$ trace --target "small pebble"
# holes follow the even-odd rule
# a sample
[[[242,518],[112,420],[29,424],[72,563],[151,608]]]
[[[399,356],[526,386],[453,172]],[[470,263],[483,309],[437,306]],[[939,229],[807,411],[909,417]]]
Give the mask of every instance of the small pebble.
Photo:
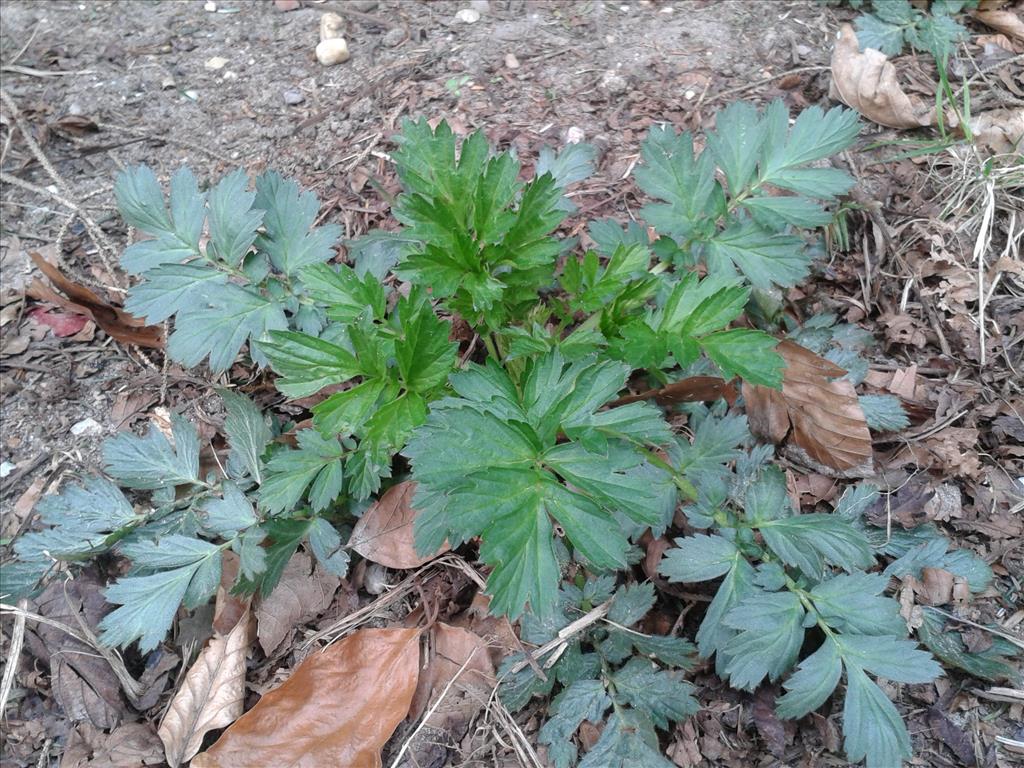
[[[176,82],[173,77],[168,75],[164,77],[161,81],[161,89],[164,90],[172,89],[176,86]]]
[[[328,12],[321,15],[319,31],[321,41],[336,38],[343,38],[345,30],[345,21],[339,14],[332,12]]]
[[[520,63],[516,56],[511,53],[505,54],[504,60],[505,66],[511,69],[519,68]]]
[[[228,63],[228,59],[219,56],[215,56],[207,60],[204,65],[206,69],[213,70],[220,70]]]
[[[217,7],[216,2],[209,0],[203,6],[205,12],[217,12]]]
[[[571,126],[566,130],[565,139],[566,144],[577,144],[582,142],[585,137],[585,133],[582,128],[575,126]]]
[[[688,90],[684,93],[684,96],[687,100],[691,100],[696,96],[696,92],[693,90]]]
[[[400,28],[395,28],[390,30],[383,36],[382,43],[385,47],[392,48],[396,47],[406,40],[406,34],[404,30]]]
[[[301,92],[293,89],[284,90],[282,96],[286,105],[297,105],[304,102],[304,97]]]
[[[320,64],[324,66],[329,66],[342,63],[348,60],[350,56],[346,41],[342,38],[331,38],[320,42],[315,49],[316,57]]]
[[[610,95],[614,96],[624,93],[628,88],[628,84],[625,78],[620,74],[614,70],[606,71],[599,84],[599,87]]]
[[[467,24],[472,24],[478,22],[481,16],[480,12],[472,8],[466,8],[459,11],[456,15],[457,20]]]
[[[193,90],[185,90],[183,93],[184,96],[193,101],[197,101],[199,95],[197,91]]]
[[[0,463],[0,478],[6,478],[15,469],[17,465],[12,463],[8,461],[3,461],[5,462]]]
[[[103,433],[103,426],[90,417],[78,422],[71,427],[71,433],[76,436],[89,435],[97,435]]]

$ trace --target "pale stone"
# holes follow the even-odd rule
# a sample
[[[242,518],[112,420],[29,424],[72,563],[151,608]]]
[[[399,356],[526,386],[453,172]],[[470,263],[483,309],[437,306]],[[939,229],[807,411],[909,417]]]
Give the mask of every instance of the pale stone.
[[[315,51],[317,59],[322,66],[329,66],[342,63],[348,60],[350,56],[346,41],[342,38],[332,38],[321,41],[317,46]]]

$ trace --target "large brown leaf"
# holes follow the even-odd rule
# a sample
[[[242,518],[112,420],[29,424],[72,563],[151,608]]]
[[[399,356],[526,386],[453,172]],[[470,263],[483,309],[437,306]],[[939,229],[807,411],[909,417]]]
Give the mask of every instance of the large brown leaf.
[[[936,121],[934,107],[930,107],[918,99],[909,97],[899,84],[895,67],[882,52],[870,48],[860,51],[856,35],[850,24],[844,24],[834,50],[831,62],[832,79],[831,94],[876,123],[893,128],[913,128],[934,125]]]
[[[363,629],[305,659],[284,684],[264,696],[252,709],[236,721],[207,752],[199,754],[190,765],[194,768],[320,768],[324,766],[381,768],[380,750],[406,715],[418,680],[420,630],[415,628]]]
[[[92,318],[107,334],[119,341],[143,347],[161,349],[164,345],[162,330],[157,326],[146,326],[143,321],[106,302],[89,289],[69,279],[54,265],[48,262],[34,251],[30,256],[37,267],[67,298],[62,297],[37,281],[34,285],[35,291],[43,294],[39,297]]]
[[[256,613],[258,625],[257,636],[264,653],[269,657],[284,643],[296,627],[319,616],[329,607],[341,580],[318,564],[314,565],[308,554],[300,551],[295,553],[286,566],[278,584],[270,595],[258,603]]]
[[[870,434],[853,385],[849,381],[836,379],[847,372],[790,340],[783,340],[776,348],[786,362],[782,391],[744,383],[743,390],[752,432],[778,445],[792,428],[792,442],[815,462],[849,476],[864,476],[872,472],[872,448]]]
[[[250,617],[246,610],[228,635],[215,634],[188,672],[182,685],[173,698],[158,731],[169,765],[174,768],[186,762],[200,749],[205,734],[212,730],[225,727],[241,716],[244,706],[246,667],[246,657],[250,644]]]
[[[412,505],[416,484],[407,480],[390,488],[364,514],[357,522],[350,538],[350,545],[361,555],[371,561],[390,568],[403,569],[416,568],[450,549],[447,543],[434,553],[420,556],[414,545],[413,525],[416,511]]]

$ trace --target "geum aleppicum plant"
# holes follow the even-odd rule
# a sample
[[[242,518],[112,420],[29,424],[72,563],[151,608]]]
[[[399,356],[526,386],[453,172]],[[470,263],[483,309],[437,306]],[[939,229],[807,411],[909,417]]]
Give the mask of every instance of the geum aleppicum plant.
[[[932,679],[940,668],[913,645],[884,590],[891,572],[871,573],[880,554],[896,556],[904,572],[974,566],[932,536],[898,551],[844,513],[796,515],[764,447],[738,451],[749,440],[744,419],[690,408],[693,443],[676,433],[655,403],[617,403],[624,389],[638,376],[657,385],[704,373],[778,388],[784,366],[773,335],[750,325],[776,320],[774,294],[807,276],[815,249],[810,232],[831,220],[824,206],[853,185],[847,173],[820,164],[857,137],[856,117],[849,110],[806,109],[790,127],[785,107],[777,101],[761,113],[746,103],[726,108],[699,154],[690,135],[656,126],[644,143],[636,183],[652,199],[641,213],[661,236],[652,244],[641,223],[592,222],[588,230],[595,249],[577,257],[575,240],[556,233],[575,208],[565,191],[590,173],[594,152],[584,144],[542,154],[529,181],[512,152],[493,152],[481,131],[459,144],[447,125],[406,122],[394,158],[403,189],[393,208],[401,229],[348,243],[352,264],[333,264],[337,227],[316,227],[317,199],[271,172],[258,177],[254,193],[238,171],[203,193],[188,170],[174,174],[168,206],[152,171],[132,168],[118,180],[117,194],[126,222],[154,236],[127,249],[122,264],[144,280],[130,290],[127,306],[152,322],[173,321],[168,353],[188,366],[209,356],[213,371],[226,371],[246,345],[254,362],[274,368],[279,392],[294,399],[320,395],[309,429],[290,429],[238,394],[225,393],[229,461],[201,473],[197,431],[177,416],[171,436],[118,434],[105,446],[106,474],[46,500],[39,510],[46,527],[15,542],[17,562],[3,566],[4,592],[25,593],[54,571],[111,551],[132,561],[132,569],[106,591],[115,608],[102,622],[104,642],[153,649],[167,633],[179,608],[205,603],[220,581],[223,552],[233,549],[242,561],[235,591],[270,593],[295,548],[304,545],[337,574],[349,564],[341,530],[386,486],[410,473],[417,483],[415,535],[420,549],[478,544],[494,612],[522,618],[528,635],[543,643],[602,600],[608,614],[567,646],[547,678],[528,665],[514,674],[523,698],[561,688],[541,737],[559,767],[576,762],[571,738],[583,719],[611,718],[582,766],[663,766],[655,733],[695,709],[688,686],[666,667],[686,668],[689,643],[632,630],[655,602],[651,585],[616,586],[611,574],[637,563],[639,537],[666,533],[682,499],[690,525],[713,533],[683,538],[662,564],[666,577],[687,582],[724,578],[697,634],[698,648],[739,689],[782,678],[781,714],[793,718],[821,706],[846,672],[846,745],[850,759],[893,765],[908,754],[909,740],[894,707],[868,673],[906,681]],[[928,623],[920,636],[954,663],[998,671],[1000,658],[974,658]],[[848,328],[812,328],[852,368]],[[133,507],[117,485],[151,495]],[[808,636],[821,647],[799,660]],[[900,671],[887,656],[895,651],[907,662]]]

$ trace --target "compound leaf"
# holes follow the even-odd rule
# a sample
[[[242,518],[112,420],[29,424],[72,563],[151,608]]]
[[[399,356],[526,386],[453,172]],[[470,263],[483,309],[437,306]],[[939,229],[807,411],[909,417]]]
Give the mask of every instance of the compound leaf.
[[[844,748],[849,761],[856,762],[866,758],[866,768],[889,768],[900,765],[912,755],[912,746],[908,732],[896,708],[882,690],[858,666],[846,664],[847,689],[843,711]]]
[[[770,233],[752,222],[739,220],[708,240],[708,265],[714,271],[730,273],[733,267],[738,268],[756,289],[769,290],[773,284],[783,287],[793,286],[808,275],[811,260],[805,252],[803,240],[794,236]]]
[[[804,636],[803,620],[805,612],[798,596],[790,592],[770,593],[757,592],[743,600],[724,617],[725,624],[741,632],[727,642],[724,650],[728,658],[725,670],[733,687],[752,691],[767,676],[773,681],[779,679],[796,661]]]
[[[675,540],[676,548],[667,551],[659,567],[659,572],[671,581],[683,583],[705,581],[719,577],[733,569],[741,556],[734,543],[718,535],[697,534],[691,537],[679,538]]]
[[[193,425],[175,413],[172,417],[173,435],[176,444],[173,448],[161,431],[152,425],[146,436],[142,437],[126,432],[117,435],[106,442],[102,448],[106,471],[124,487],[143,489],[155,489],[191,483],[198,481],[199,465],[199,450],[198,435]]]
[[[827,637],[819,649],[802,661],[796,670],[783,684],[787,692],[776,700],[776,712],[782,719],[794,719],[802,717],[821,706],[830,696],[838,684],[842,671],[841,657],[834,641]]]

